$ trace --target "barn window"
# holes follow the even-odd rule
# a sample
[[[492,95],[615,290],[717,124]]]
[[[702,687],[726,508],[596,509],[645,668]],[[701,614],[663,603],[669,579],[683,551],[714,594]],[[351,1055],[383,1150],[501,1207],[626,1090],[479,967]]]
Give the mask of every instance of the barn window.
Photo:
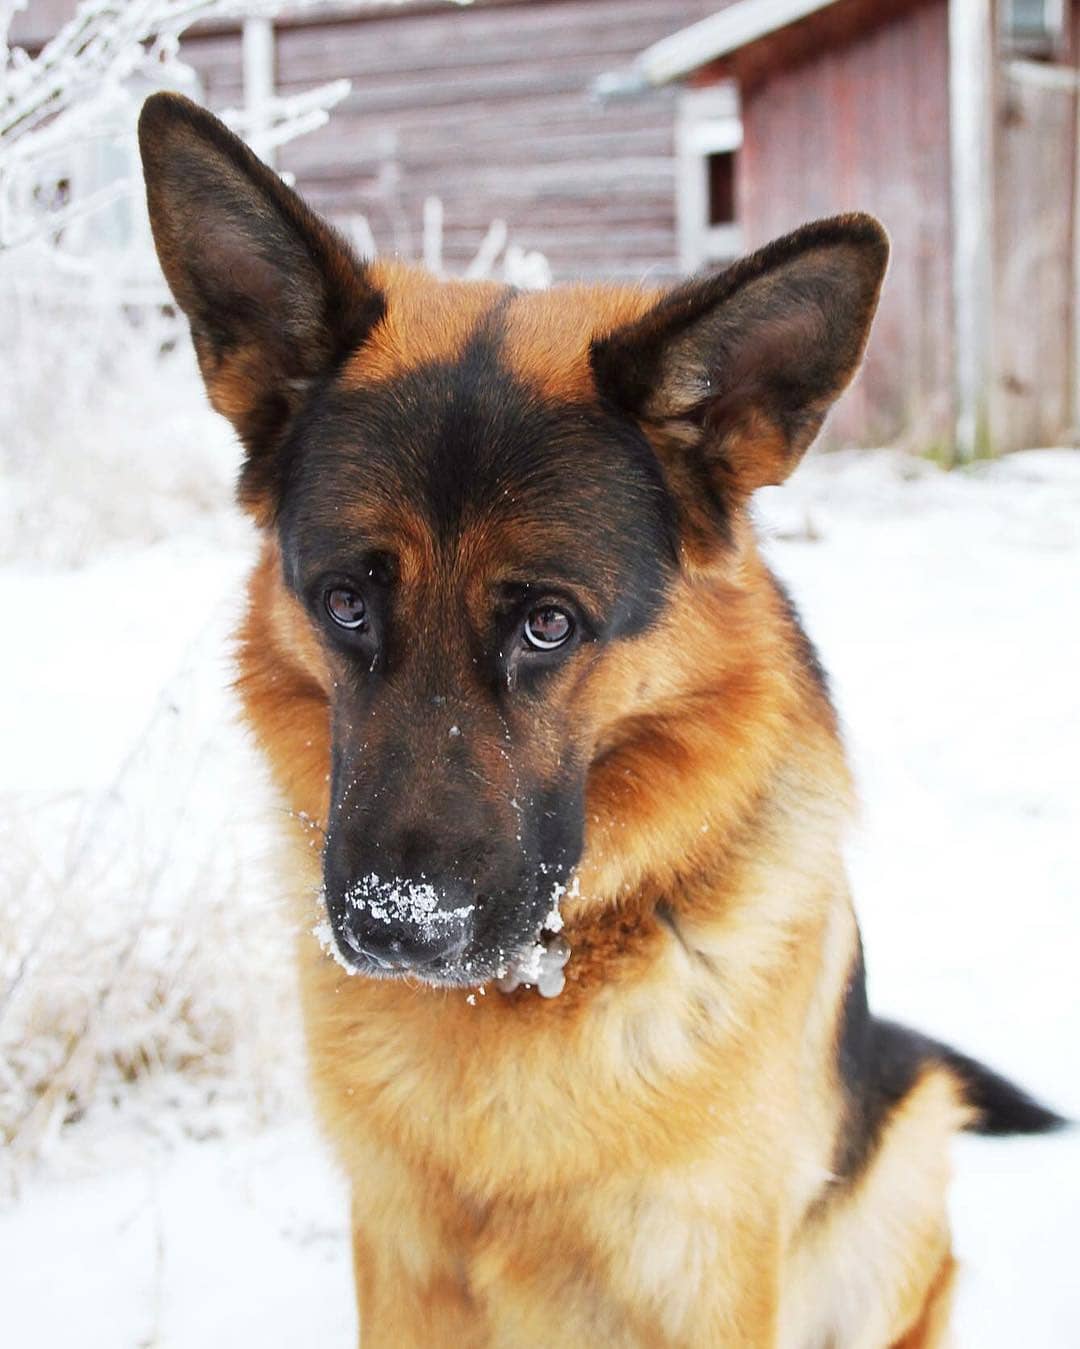
[[[743,241],[738,211],[738,161],[742,138],[742,127],[735,85],[726,83],[684,93],[680,101],[676,135],[677,149],[677,209],[681,268],[688,271],[729,262],[742,252]]]
[[[710,226],[730,225],[736,222],[735,187],[735,177],[736,155],[734,151],[723,151],[707,155],[708,184],[708,222]]]
[[[1065,0],[1004,0],[1000,13],[1004,43],[1013,51],[1032,56],[1054,56],[1061,53],[1065,44]]]

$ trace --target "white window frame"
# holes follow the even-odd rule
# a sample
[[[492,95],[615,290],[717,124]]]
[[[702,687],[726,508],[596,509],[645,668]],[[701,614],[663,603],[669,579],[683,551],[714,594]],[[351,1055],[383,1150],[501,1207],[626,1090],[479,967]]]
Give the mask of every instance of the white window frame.
[[[1025,35],[1015,31],[1012,25],[1014,10],[1014,0],[1002,0],[1000,12],[1000,31],[1003,44],[1009,52],[1021,52],[1029,55],[1052,56],[1059,54],[1064,48],[1067,40],[1065,0],[1042,0],[1044,21],[1042,34]]]
[[[743,252],[743,231],[740,222],[714,226],[709,223],[709,157],[714,154],[736,153],[743,144],[743,132],[737,88],[734,82],[724,82],[705,89],[685,91],[680,97],[676,127],[676,203],[680,268],[685,272],[692,272],[706,266],[730,262]]]

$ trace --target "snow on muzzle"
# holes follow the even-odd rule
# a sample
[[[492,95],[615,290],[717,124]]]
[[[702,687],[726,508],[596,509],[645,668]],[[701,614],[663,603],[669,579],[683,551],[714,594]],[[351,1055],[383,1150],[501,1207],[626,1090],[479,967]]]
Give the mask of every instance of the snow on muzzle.
[[[344,895],[344,905],[339,919],[342,942],[349,951],[387,969],[420,969],[454,962],[472,938],[475,904],[468,897],[466,887],[454,885],[435,887],[425,880],[385,879],[370,873],[350,885]]]

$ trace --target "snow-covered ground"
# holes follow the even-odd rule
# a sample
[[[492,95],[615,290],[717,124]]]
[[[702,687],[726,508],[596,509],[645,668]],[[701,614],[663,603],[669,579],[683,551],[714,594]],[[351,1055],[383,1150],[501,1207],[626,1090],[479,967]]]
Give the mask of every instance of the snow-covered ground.
[[[23,912],[28,937],[0,936],[0,1121],[15,1135],[0,1201],[0,1345],[91,1349],[346,1346],[355,1340],[344,1195],[303,1108],[276,917],[260,871],[269,809],[250,750],[231,719],[225,652],[247,554],[241,535],[204,530],[66,572],[0,566],[5,655],[0,671],[0,801],[11,824],[0,849],[0,921]],[[890,454],[818,456],[760,505],[772,559],[794,592],[834,679],[866,806],[850,860],[876,1006],[986,1059],[1067,1113],[1080,1117],[1080,1005],[1075,974],[1080,940],[1080,453],[1047,450],[954,476]],[[962,1140],[956,1148],[955,1225],[963,1271],[956,1342],[964,1349],[1080,1346],[1080,1133],[1033,1141]],[[60,1065],[86,1118],[64,1124],[64,1101],[25,1118],[39,1081],[49,1081],[55,1012],[107,947],[104,1000],[83,990],[65,1013],[69,1040],[93,1025],[91,1064]],[[26,971],[9,1006],[2,995],[21,961]],[[148,934],[131,950],[124,942],[136,918]],[[25,1027],[25,1044],[11,1041],[11,1018]],[[40,930],[41,905],[57,918]]]

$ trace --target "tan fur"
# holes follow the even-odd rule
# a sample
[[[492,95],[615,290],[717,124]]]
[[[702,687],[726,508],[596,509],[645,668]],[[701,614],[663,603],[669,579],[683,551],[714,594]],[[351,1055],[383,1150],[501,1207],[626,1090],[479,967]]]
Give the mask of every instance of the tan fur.
[[[951,1342],[948,1325],[958,1266],[951,1256],[946,1256],[931,1287],[918,1321],[892,1349],[947,1349]]]
[[[381,261],[371,265],[371,282],[386,299],[386,315],[371,338],[351,359],[344,373],[345,382],[365,383],[386,381],[418,365],[455,358],[502,290],[494,283],[440,282],[429,275],[394,261]]]
[[[300,934],[297,949],[314,1089],[328,1134],[352,1182],[358,1295],[364,1348],[589,1346],[907,1349],[934,1344],[949,1257],[944,1208],[947,1139],[965,1117],[949,1077],[927,1073],[894,1112],[864,1174],[835,1192],[830,1172],[843,1116],[834,1045],[857,938],[839,850],[852,789],[830,709],[796,657],[797,637],[765,575],[749,526],[739,520],[726,561],[702,559],[679,580],[661,624],[566,679],[565,704],[591,737],[586,848],[578,871],[581,895],[563,909],[573,951],[565,993],[549,1002],[529,990],[478,995],[348,977],[311,939],[330,755],[326,697],[331,673],[298,605],[285,595],[273,542],[253,575],[240,664],[245,709],[291,811],[315,824],[290,836]],[[594,398],[585,358],[590,336],[642,311],[648,296],[581,289],[513,300],[505,310],[513,366],[549,395]],[[484,288],[444,287],[383,265],[392,321],[348,367],[353,380],[389,380],[413,363],[456,351],[492,300]]]
[[[653,292],[580,284],[523,296],[515,301],[504,350],[511,373],[548,397],[589,401],[596,398],[587,361],[592,340],[640,317],[657,297]]]

